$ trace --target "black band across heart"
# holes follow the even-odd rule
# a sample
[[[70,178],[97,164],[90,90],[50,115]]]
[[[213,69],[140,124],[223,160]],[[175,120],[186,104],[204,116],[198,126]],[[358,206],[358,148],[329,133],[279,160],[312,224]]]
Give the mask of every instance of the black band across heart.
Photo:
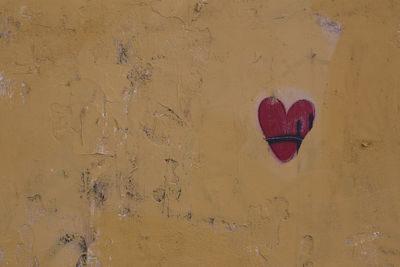
[[[297,147],[297,152],[302,144],[303,138],[299,136],[293,136],[287,135],[289,136],[278,136],[274,137],[264,138],[269,144],[269,145],[277,143],[286,142],[292,142],[296,143]]]
[[[271,144],[283,142],[294,142],[298,144],[299,145],[301,145],[303,138],[298,136],[278,136],[274,137],[264,138],[269,144]]]

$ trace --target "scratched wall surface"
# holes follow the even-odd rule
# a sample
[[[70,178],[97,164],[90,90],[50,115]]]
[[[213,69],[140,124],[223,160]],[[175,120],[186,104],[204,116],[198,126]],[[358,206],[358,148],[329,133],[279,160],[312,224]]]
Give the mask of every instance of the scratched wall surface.
[[[392,0],[131,0],[0,0],[0,266],[226,266],[368,266],[389,267],[400,266],[400,185],[399,176],[400,90],[400,2]],[[297,156],[287,163],[277,161],[263,137],[257,117],[258,103],[267,96],[275,96],[289,105],[300,99],[309,99],[316,107],[314,127],[305,138]]]

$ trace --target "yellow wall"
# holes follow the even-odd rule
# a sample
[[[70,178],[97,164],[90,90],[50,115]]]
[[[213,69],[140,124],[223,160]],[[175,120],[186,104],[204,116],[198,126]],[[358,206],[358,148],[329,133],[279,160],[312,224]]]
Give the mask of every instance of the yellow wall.
[[[400,64],[400,2],[392,0],[142,0],[0,0],[0,266],[290,266],[309,267],[368,266],[389,267],[400,266],[399,198]],[[257,116],[258,103],[266,96],[274,96],[282,100],[287,107],[302,98],[312,101],[316,108],[315,125],[305,139],[297,156],[285,164],[276,159],[263,139]]]

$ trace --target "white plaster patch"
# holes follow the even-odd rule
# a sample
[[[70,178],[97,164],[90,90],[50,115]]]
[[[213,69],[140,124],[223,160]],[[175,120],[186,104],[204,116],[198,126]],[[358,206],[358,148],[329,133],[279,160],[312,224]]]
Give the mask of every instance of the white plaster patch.
[[[0,72],[0,98],[4,98],[7,99],[11,104],[14,100],[15,102],[14,97],[19,95],[23,104],[25,103],[25,98],[30,92],[30,88],[31,87],[27,86],[23,81],[18,87],[17,82],[9,78],[6,78],[4,72]]]
[[[326,17],[319,16],[317,20],[317,23],[320,27],[325,37],[329,40],[330,44],[328,59],[330,59],[336,47],[336,45],[339,39],[339,37],[342,31],[342,28],[339,22],[333,21]]]
[[[368,265],[377,264],[377,259],[378,249],[377,245],[373,242],[379,238],[383,238],[383,235],[379,232],[375,232],[365,233],[361,233],[354,235],[346,240],[346,244],[353,247],[356,255],[360,258]]]
[[[13,90],[13,81],[10,79],[6,79],[3,72],[0,72],[0,96],[7,97],[10,99],[12,98],[14,93]]]

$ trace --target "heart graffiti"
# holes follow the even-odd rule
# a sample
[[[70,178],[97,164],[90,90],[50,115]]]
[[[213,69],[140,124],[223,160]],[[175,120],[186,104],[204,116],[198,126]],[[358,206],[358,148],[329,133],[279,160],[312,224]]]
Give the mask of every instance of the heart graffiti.
[[[267,141],[272,151],[281,162],[289,162],[298,152],[303,140],[313,126],[315,115],[315,107],[309,100],[299,100],[292,105],[287,112],[282,102],[278,99],[274,97],[266,97],[260,104],[258,110],[258,119],[266,141]]]

